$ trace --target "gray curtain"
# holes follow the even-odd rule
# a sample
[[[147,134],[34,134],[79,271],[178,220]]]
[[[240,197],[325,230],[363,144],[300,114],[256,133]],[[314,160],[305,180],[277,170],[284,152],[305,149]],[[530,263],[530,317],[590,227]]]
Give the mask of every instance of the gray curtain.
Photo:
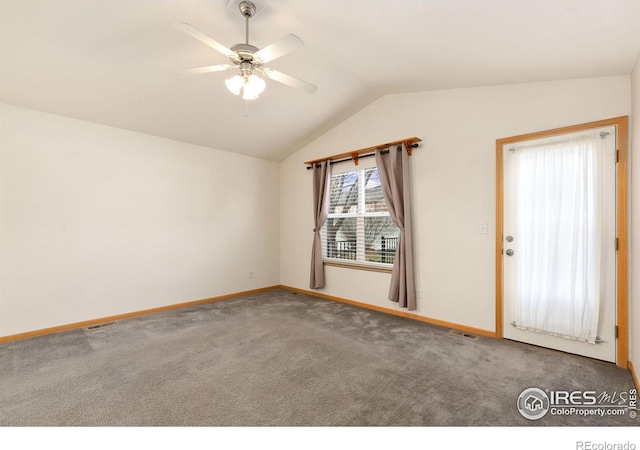
[[[400,146],[376,151],[376,163],[386,203],[392,220],[400,230],[399,242],[397,247],[389,292],[389,300],[399,303],[399,306],[412,310],[416,310],[416,296],[414,272],[412,242],[412,228],[409,169],[409,157],[406,147]]]
[[[320,231],[328,213],[330,189],[330,179],[331,173],[329,160],[313,165],[313,193],[314,215],[314,235],[312,251],[310,278],[310,288],[315,289],[322,288],[325,284],[323,260],[322,259],[322,248]]]

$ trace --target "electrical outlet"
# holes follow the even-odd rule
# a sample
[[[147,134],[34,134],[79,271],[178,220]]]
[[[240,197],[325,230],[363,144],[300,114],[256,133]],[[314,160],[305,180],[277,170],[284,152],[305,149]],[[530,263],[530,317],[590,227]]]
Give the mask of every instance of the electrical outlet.
[[[416,292],[416,297],[417,299],[421,299],[422,298],[422,294],[420,289],[417,289]]]
[[[248,276],[249,279],[252,279],[253,277],[253,271],[249,271]]]

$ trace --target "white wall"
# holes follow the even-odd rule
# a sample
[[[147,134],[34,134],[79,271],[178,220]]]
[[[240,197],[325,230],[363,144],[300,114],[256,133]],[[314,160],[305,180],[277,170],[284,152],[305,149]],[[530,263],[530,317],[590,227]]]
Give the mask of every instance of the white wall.
[[[8,335],[274,285],[279,283],[279,167],[276,163],[6,105],[0,106],[0,336]]]
[[[630,124],[630,132],[632,141],[630,162],[631,166],[631,188],[630,192],[631,202],[631,225],[630,229],[631,249],[630,280],[631,284],[630,295],[629,325],[630,331],[630,353],[629,360],[633,363],[636,374],[640,377],[640,235],[635,235],[633,231],[640,231],[640,110],[640,52],[631,76],[632,106],[632,112]]]
[[[630,76],[613,77],[411,93],[383,97],[281,163],[281,284],[308,290],[309,268],[313,222],[311,173],[304,168],[303,161],[414,136],[424,141],[412,158],[415,244],[415,260],[417,268],[417,288],[423,292],[416,313],[423,316],[489,331],[495,331],[495,139],[630,114]],[[386,299],[390,275],[335,267],[326,267],[327,284],[322,293],[389,308],[397,306]],[[480,223],[489,223],[489,234],[479,234]]]

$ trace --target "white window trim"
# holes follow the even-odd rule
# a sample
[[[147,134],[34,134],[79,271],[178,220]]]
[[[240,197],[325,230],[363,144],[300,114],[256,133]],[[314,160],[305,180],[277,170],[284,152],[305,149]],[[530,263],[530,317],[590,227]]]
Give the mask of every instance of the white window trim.
[[[351,260],[336,258],[331,258],[326,256],[326,231],[323,235],[323,264],[326,266],[331,266],[387,273],[392,273],[393,263],[382,263],[366,261],[364,245],[357,245],[356,250],[356,260]],[[358,166],[351,162],[341,163],[338,167],[332,168],[332,177],[338,175],[349,172],[357,171],[361,173],[370,168],[377,168],[374,157],[364,159],[360,159]],[[327,219],[339,217],[349,218],[351,217],[356,218],[358,222],[368,217],[391,217],[388,212],[369,212],[342,214],[328,214]],[[364,177],[358,175],[358,211],[365,211],[365,192]],[[358,228],[364,229],[364,223],[359,223]],[[326,228],[326,221],[323,227]]]

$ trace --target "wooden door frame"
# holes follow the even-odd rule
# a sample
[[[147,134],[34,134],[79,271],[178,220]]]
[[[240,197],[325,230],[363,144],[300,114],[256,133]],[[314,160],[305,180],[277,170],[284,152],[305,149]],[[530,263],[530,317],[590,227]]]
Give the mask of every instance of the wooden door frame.
[[[503,339],[503,294],[502,290],[503,280],[502,247],[503,235],[503,146],[511,143],[577,132],[589,129],[616,126],[616,146],[617,153],[616,176],[616,234],[618,245],[616,256],[616,316],[615,320],[617,328],[616,353],[616,366],[628,369],[627,299],[628,295],[628,280],[627,193],[628,115],[614,118],[504,138],[496,139],[496,229],[495,244],[496,266],[496,335],[499,339]]]

